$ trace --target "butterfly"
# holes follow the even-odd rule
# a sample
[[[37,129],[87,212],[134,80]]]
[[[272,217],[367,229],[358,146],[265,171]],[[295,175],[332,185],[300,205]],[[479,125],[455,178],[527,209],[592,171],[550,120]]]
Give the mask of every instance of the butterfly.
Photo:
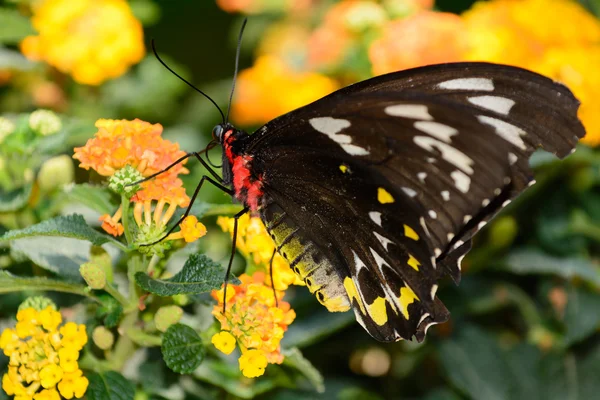
[[[422,341],[430,326],[448,321],[449,311],[437,296],[438,282],[447,275],[458,285],[461,275],[461,260],[470,249],[472,237],[504,207],[534,182],[528,159],[538,147],[563,158],[572,153],[585,131],[577,116],[579,102],[568,88],[534,72],[511,66],[477,62],[432,65],[379,76],[347,87],[269,122],[251,135],[230,125],[222,112],[223,122],[213,129],[214,141],[222,146],[222,178],[212,170],[197,153],[193,153],[213,175],[203,177],[192,199],[206,180],[228,193],[245,207],[235,218],[231,263],[235,249],[238,218],[246,212],[259,215],[281,254],[322,305],[332,312],[354,311],[356,319],[373,338],[386,343],[405,339]]]

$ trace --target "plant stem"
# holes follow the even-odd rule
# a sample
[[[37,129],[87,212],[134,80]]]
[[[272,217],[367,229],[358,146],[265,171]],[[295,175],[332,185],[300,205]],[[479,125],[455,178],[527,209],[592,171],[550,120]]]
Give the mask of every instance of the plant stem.
[[[120,303],[125,308],[127,308],[130,304],[129,300],[118,291],[112,284],[107,282],[105,287],[104,290],[108,293]]]
[[[133,243],[133,239],[132,234],[130,230],[129,223],[129,207],[130,203],[128,198],[124,195],[121,196],[122,217],[122,221],[125,235],[128,245],[130,245]]]
[[[121,371],[125,363],[135,351],[135,345],[126,333],[134,326],[138,318],[138,313],[137,310],[129,314],[124,317],[118,329],[120,335],[115,345],[110,362],[112,369],[119,371]]]

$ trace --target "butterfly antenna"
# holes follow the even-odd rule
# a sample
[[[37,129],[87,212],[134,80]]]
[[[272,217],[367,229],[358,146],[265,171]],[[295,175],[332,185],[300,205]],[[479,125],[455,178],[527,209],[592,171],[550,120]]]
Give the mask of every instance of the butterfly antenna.
[[[228,123],[233,96],[234,94],[237,77],[239,66],[239,60],[240,56],[242,39],[244,30],[247,22],[247,18],[244,18],[239,34],[236,52],[234,74],[231,92],[230,94],[229,101],[225,123]]]
[[[153,52],[158,61],[168,70],[177,77],[184,82],[193,89],[208,99],[218,110],[221,115],[221,117],[224,124],[226,120],[224,113],[214,100],[204,92],[196,87],[176,72],[165,63],[158,54],[155,46],[155,42],[152,38],[151,43]],[[228,113],[229,115],[229,110]]]

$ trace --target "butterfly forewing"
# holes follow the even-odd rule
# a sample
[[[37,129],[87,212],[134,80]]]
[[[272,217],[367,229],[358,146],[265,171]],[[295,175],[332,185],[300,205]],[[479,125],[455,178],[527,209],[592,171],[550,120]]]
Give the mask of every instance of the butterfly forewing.
[[[569,154],[584,131],[577,117],[578,102],[566,88],[534,73],[516,68],[490,64],[469,63],[426,67],[378,77],[341,90],[314,103],[272,121],[250,137],[245,153],[252,157],[252,173],[261,177],[264,192],[261,215],[272,232],[279,249],[297,268],[304,280],[309,277],[310,287],[329,309],[340,311],[353,307],[359,322],[378,340],[388,341],[415,336],[421,341],[427,326],[447,320],[448,311],[435,296],[438,279],[448,273],[457,283],[460,277],[460,260],[470,247],[470,238],[494,215],[533,181],[527,158],[539,146],[562,157]]]

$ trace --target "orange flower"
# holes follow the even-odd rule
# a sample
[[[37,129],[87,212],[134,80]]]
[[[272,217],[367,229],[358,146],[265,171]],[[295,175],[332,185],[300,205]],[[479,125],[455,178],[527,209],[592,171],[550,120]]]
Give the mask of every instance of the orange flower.
[[[250,14],[254,14],[264,12],[286,12],[295,13],[310,10],[311,6],[316,0],[280,0],[276,1],[268,0],[217,0],[218,6],[225,11],[232,13],[237,12],[241,12]]]
[[[102,215],[99,219],[102,223],[101,227],[105,231],[110,234],[116,237],[122,235],[124,231],[123,225],[119,222],[122,216],[122,209],[120,206],[114,216],[107,214]]]
[[[256,61],[253,67],[240,72],[236,89],[237,94],[232,106],[232,114],[238,123],[244,125],[259,124],[264,123],[278,116],[307,104],[332,92],[337,88],[337,84],[331,79],[316,73],[294,71],[279,58],[272,56],[261,56]]]
[[[290,307],[289,303],[282,301],[285,292],[276,291],[278,306],[276,303],[272,288],[265,284],[265,273],[257,272],[251,277],[245,274],[240,275],[241,285],[229,285],[227,289],[228,299],[225,312],[223,315],[223,289],[212,292],[212,296],[218,301],[213,310],[213,314],[220,323],[222,331],[226,331],[234,336],[243,353],[239,363],[242,369],[242,362],[243,354],[250,350],[258,350],[264,355],[269,363],[280,364],[283,360],[283,356],[280,351],[280,342],[287,328],[295,318],[295,313]]]
[[[103,176],[112,176],[116,171],[129,165],[135,168],[144,176],[148,176],[163,169],[186,153],[179,149],[179,145],[161,138],[162,128],[161,124],[152,124],[137,119],[132,121],[122,120],[108,120],[100,119],[95,123],[98,130],[94,138],[88,140],[85,146],[76,148],[74,158],[80,160],[80,167],[87,169],[93,169]],[[187,172],[183,165],[185,161],[163,174],[174,177],[178,174]]]
[[[143,33],[141,24],[133,15],[127,2],[123,0],[39,0],[34,3],[32,22],[39,35],[26,37],[21,44],[21,49],[25,56],[33,60],[43,60],[61,71],[72,75],[75,80],[83,84],[97,85],[108,79],[120,76],[132,65],[140,61],[144,55]]]
[[[466,31],[464,24],[459,16],[453,14],[428,11],[423,11],[404,19],[391,22],[385,27],[382,37],[373,42],[369,50],[369,57],[373,66],[373,73],[377,75],[404,69],[431,64],[458,61],[463,58],[467,50]]]

